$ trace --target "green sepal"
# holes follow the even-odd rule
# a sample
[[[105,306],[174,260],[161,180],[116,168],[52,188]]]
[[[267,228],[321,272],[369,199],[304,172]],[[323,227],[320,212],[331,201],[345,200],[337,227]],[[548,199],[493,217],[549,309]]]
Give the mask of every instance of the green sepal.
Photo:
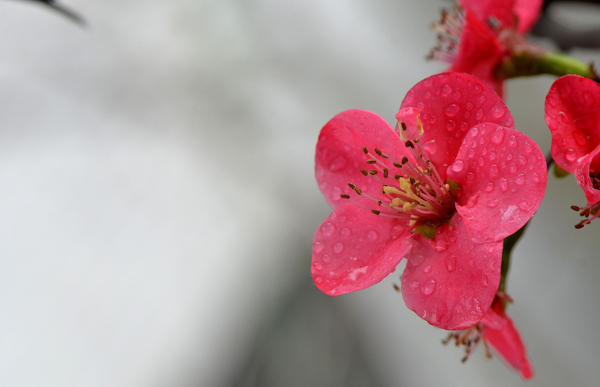
[[[450,179],[447,179],[446,184],[448,184],[451,196],[452,196],[452,198],[456,200],[456,195],[459,185],[454,181]]]
[[[568,176],[570,173],[562,168],[556,164],[554,164],[553,173],[556,178],[562,178]]]

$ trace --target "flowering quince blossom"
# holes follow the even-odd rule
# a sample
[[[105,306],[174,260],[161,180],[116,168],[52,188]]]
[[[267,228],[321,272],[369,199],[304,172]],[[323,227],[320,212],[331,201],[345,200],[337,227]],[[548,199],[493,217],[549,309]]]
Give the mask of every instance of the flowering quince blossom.
[[[432,51],[429,58],[451,63],[450,71],[469,73],[485,81],[501,95],[503,94],[503,81],[497,78],[495,71],[497,67],[504,58],[510,57],[512,52],[521,50],[526,47],[531,49],[523,37],[533,26],[540,16],[542,0],[460,0],[461,7],[456,7],[449,12],[443,11],[442,20],[434,25],[434,29],[441,33],[438,36],[438,44]]]
[[[551,153],[557,165],[569,172],[575,174],[578,183],[583,190],[588,203],[585,207],[571,206],[586,218],[574,227],[580,228],[587,224],[600,215],[600,141],[600,112],[598,108],[600,101],[600,85],[589,79],[575,75],[567,75],[556,80],[552,86],[546,98],[545,105],[545,118],[552,135]]]
[[[477,324],[470,328],[460,332],[452,333],[444,343],[447,344],[451,339],[455,340],[457,345],[464,345],[466,348],[466,355],[462,361],[466,361],[471,352],[475,349],[478,343],[482,341],[488,357],[492,357],[488,350],[488,346],[492,348],[501,359],[512,369],[520,373],[524,379],[531,379],[534,375],[523,341],[511,318],[506,314],[504,305],[507,299],[511,300],[507,295],[497,296],[494,299],[491,307],[486,314]]]
[[[409,258],[402,277],[402,294],[407,306],[432,325],[449,330],[468,328],[478,322],[489,309],[499,284],[503,239],[523,226],[535,212],[542,200],[547,178],[545,159],[537,144],[514,128],[513,118],[499,96],[484,82],[468,74],[448,73],[433,76],[421,81],[408,92],[397,115],[396,131],[375,113],[359,110],[342,111],[321,129],[316,151],[316,178],[324,197],[334,210],[315,232],[313,244],[312,273],[316,286],[328,295],[338,295],[367,288],[379,282],[394,270],[403,257]]]

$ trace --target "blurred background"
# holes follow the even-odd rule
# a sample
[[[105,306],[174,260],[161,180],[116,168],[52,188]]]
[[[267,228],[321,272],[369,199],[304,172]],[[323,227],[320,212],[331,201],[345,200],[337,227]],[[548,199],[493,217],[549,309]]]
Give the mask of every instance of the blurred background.
[[[36,2],[1,0],[0,9],[0,383],[5,386],[425,386],[501,386],[526,384],[497,359],[486,360],[480,348],[462,365],[463,350],[440,344],[447,333],[428,325],[405,307],[401,294],[393,290],[402,269],[368,290],[330,299],[315,288],[310,275],[312,234],[330,211],[314,182],[314,149],[320,128],[337,113],[352,107],[374,111],[391,123],[405,93],[418,81],[446,67],[423,59],[436,41],[430,25],[451,2],[396,0],[315,0],[293,1],[196,0],[62,1],[87,19],[85,29]],[[586,201],[573,176],[560,180],[550,177],[545,200],[514,253],[508,291],[516,302],[508,309],[525,339],[537,376],[528,386],[597,386],[600,379],[600,262],[597,245],[600,221],[577,231],[572,227],[580,219],[569,207]],[[544,152],[550,149],[550,136],[543,117],[543,100],[554,78],[545,76],[509,82],[507,100],[518,128],[537,141]],[[592,5],[560,4],[547,10],[556,20],[590,28],[600,28],[600,10]],[[599,50],[574,48],[570,53],[582,60],[600,62]],[[535,37],[540,44],[556,49],[549,38]]]

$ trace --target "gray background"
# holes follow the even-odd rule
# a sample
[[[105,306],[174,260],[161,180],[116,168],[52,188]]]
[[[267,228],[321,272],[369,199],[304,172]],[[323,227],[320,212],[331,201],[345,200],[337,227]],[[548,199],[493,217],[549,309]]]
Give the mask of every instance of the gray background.
[[[429,27],[447,1],[346,0],[258,1],[160,0],[100,1],[70,0],[65,4],[81,12],[92,26],[84,30],[32,2],[0,1],[0,385],[9,386],[482,386],[520,385],[524,383],[497,360],[486,361],[480,348],[465,365],[460,363],[461,350],[439,344],[445,333],[428,325],[407,309],[391,284],[399,283],[397,273],[368,290],[332,299],[317,291],[310,278],[311,235],[330,210],[321,197],[313,177],[314,148],[320,127],[336,113],[351,108],[371,109],[391,122],[408,88],[446,66],[423,60],[435,40]],[[585,201],[573,177],[558,181],[550,177],[545,199],[514,256],[508,290],[515,300],[509,311],[524,336],[537,376],[528,386],[595,386],[600,378],[600,263],[597,245],[600,221],[579,231],[572,227],[579,219],[568,207]],[[551,138],[543,120],[543,101],[552,80],[551,76],[510,82],[507,101],[518,127],[548,151]],[[598,14],[586,9],[565,10],[565,18],[598,20]],[[600,60],[598,51],[574,51],[581,60]]]

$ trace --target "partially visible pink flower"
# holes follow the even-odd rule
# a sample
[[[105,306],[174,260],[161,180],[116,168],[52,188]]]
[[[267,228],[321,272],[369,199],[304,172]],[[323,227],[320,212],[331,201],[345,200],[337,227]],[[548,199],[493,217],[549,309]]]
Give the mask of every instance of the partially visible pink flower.
[[[441,22],[435,24],[434,28],[441,33],[438,37],[438,44],[429,57],[452,64],[448,71],[463,72],[474,75],[483,80],[491,86],[501,95],[503,94],[503,81],[496,76],[496,69],[503,59],[509,57],[515,52],[529,46],[522,36],[531,29],[539,17],[542,4],[542,0],[460,0],[461,7],[456,7],[449,12],[443,11]]]
[[[560,78],[554,82],[546,98],[545,107],[545,118],[552,135],[551,153],[556,164],[568,172],[575,174],[578,183],[583,190],[588,203],[585,207],[572,206],[576,210],[587,218],[574,227],[580,228],[589,223],[600,214],[600,141],[600,112],[598,108],[600,104],[600,86],[592,80],[576,75],[568,75]]]
[[[402,292],[406,305],[431,324],[449,330],[464,329],[477,323],[489,309],[499,284],[503,238],[515,232],[527,222],[541,203],[546,185],[546,168],[544,156],[538,146],[525,135],[515,130],[513,118],[499,96],[481,80],[466,74],[448,73],[433,76],[421,81],[408,92],[397,115],[398,124],[395,131],[379,116],[368,111],[352,110],[340,113],[325,125],[320,134],[316,152],[316,176],[320,189],[334,211],[314,233],[312,275],[319,289],[330,295],[338,295],[367,288],[379,282],[395,269],[405,255],[409,260],[402,276]]]
[[[445,343],[449,342],[453,338],[457,345],[465,345],[466,349],[466,355],[462,361],[466,361],[468,357],[475,349],[480,341],[482,340],[487,357],[491,357],[488,351],[488,346],[503,360],[508,367],[520,373],[523,379],[531,379],[534,375],[532,367],[527,355],[527,352],[523,341],[511,318],[506,314],[504,305],[506,301],[502,297],[496,296],[491,307],[483,318],[475,326],[464,331],[451,334],[448,338]]]

